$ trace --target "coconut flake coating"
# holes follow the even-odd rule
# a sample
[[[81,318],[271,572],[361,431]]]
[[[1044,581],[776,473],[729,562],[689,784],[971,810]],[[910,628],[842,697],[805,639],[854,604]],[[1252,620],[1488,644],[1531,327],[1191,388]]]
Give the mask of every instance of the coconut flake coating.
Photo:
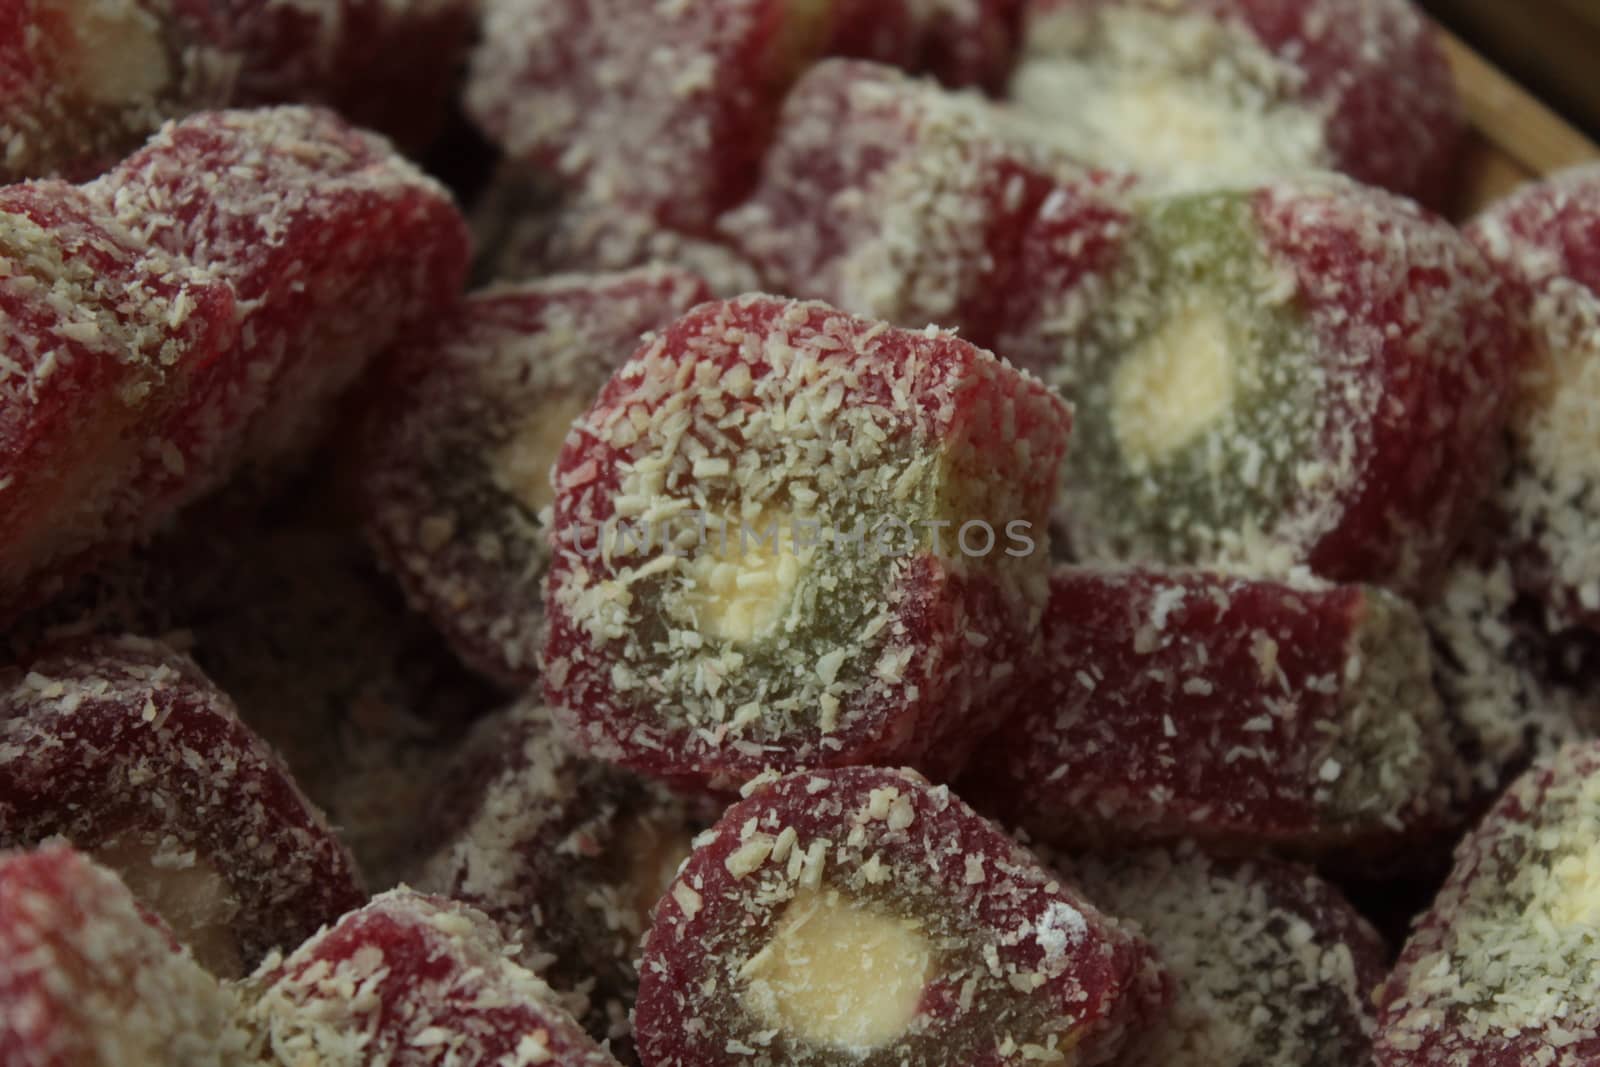
[[[555,551],[546,592],[545,698],[592,753],[652,773],[737,783],[766,768],[899,761],[952,768],[999,719],[998,696],[1033,640],[1045,593],[1046,513],[1071,422],[1060,398],[989,354],[932,329],[917,334],[857,319],[823,305],[754,295],[697,309],[641,348],[572,430],[556,467]]]
[[[785,89],[823,45],[831,22],[831,0],[493,0],[485,9],[482,41],[473,54],[465,99],[469,113],[509,157],[539,164],[601,203],[619,203],[690,232],[703,232],[716,214],[744,196]]]
[[[1277,847],[1304,854],[1383,848],[1447,824],[1450,803],[1463,772],[1431,677],[1427,635],[1414,609],[1390,594],[1370,588],[1250,579],[1214,573],[1065,568],[1054,575],[1038,670],[1027,677],[1023,710],[994,737],[974,772],[989,804],[1039,838],[1075,845],[1195,837],[1235,851]]]
[[[44,176],[84,181],[117,162],[168,119],[191,111],[225,104],[232,89],[238,60],[217,43],[218,25],[207,5],[192,0],[10,0],[0,12],[0,185]]]
[[[0,188],[0,622],[57,590],[62,580],[113,543],[129,541],[152,529],[172,511],[173,467],[183,467],[173,433],[207,368],[226,357],[235,344],[235,296],[227,286],[163,252],[121,225],[79,188],[53,181]]]
[[[535,680],[544,619],[542,583],[550,555],[544,511],[555,500],[550,471],[573,420],[584,413],[608,378],[635,350],[642,335],[667,324],[712,296],[702,281],[680,270],[650,268],[616,275],[574,275],[521,285],[492,287],[469,297],[457,313],[408,339],[390,357],[365,431],[359,480],[368,536],[418,608],[428,614],[467,664],[515,689]]]
[[[1386,975],[1387,955],[1383,941],[1337,890],[1308,869],[1280,862],[1216,860],[1187,842],[1174,848],[1078,857],[1062,862],[1062,869],[1089,898],[1147,938],[1172,979],[1173,1002],[1167,1018],[1134,1039],[1117,1063],[1122,1067],[1270,1067],[1290,1063],[1307,1067],[1344,1067],[1369,1062],[1376,1019],[1370,995]]]
[[[1600,519],[1600,429],[1593,398],[1600,389],[1600,165],[1575,168],[1519,191],[1490,208],[1469,226],[1468,234],[1518,286],[1532,354],[1512,414],[1513,466],[1498,501],[1511,520],[1504,550],[1514,562],[1520,586],[1544,598],[1554,626],[1580,623],[1600,630],[1600,552],[1592,533]]]
[[[913,72],[931,74],[944,84],[958,87],[971,86],[997,91],[1003,89],[1016,57],[1023,0],[835,0],[835,26],[827,50],[828,55],[871,60]]]
[[[135,234],[232,286],[239,302],[241,344],[229,359],[217,361],[193,398],[192,417],[178,445],[191,478],[212,485],[238,464],[269,466],[303,454],[328,420],[333,402],[375,357],[407,331],[454,308],[469,262],[467,226],[444,189],[397,155],[385,140],[357,130],[327,111],[289,107],[248,111],[208,112],[166,127],[134,156],[87,188]]]
[[[841,1064],[988,1067],[1024,1063],[1099,1064],[1111,1059],[1130,1033],[1160,1010],[1168,991],[1148,947],[1088,904],[1017,844],[949,793],[909,771],[849,768],[761,779],[703,836],[658,909],[644,948],[636,1026],[645,1061],[656,1067]]]
[[[1028,0],[1021,61],[1010,85],[1017,106],[1051,123],[1056,142],[1092,164],[1134,169],[1167,188],[1197,189],[1329,168],[1430,204],[1440,204],[1451,190],[1450,173],[1464,128],[1463,111],[1438,35],[1422,12],[1408,0],[1311,0],[1297,4],[1271,0]]]
[[[752,199],[720,220],[719,229],[753,262],[773,291],[826,301],[852,312],[916,330],[931,323],[954,329],[977,344],[988,344],[1012,281],[1010,270],[1038,209],[1060,185],[1090,182],[1082,168],[1061,153],[1039,147],[995,105],[969,94],[951,93],[873,63],[832,60],[817,65],[799,82],[784,106],[776,139]]]
[[[174,943],[170,933],[138,903],[116,875],[65,846],[51,843],[35,851],[0,853],[0,1061],[10,1067],[114,1067],[159,1063],[182,1067],[231,1067],[241,1062],[243,1036],[234,1023],[237,1002],[220,983]]]
[[[208,967],[222,975],[241,973],[274,947],[296,944],[323,923],[365,900],[354,861],[296,786],[279,758],[238,719],[233,706],[191,663],[158,643],[132,638],[89,640],[45,650],[23,665],[0,672],[0,847],[20,847],[60,836],[119,871],[149,907],[168,921]]]
[[[424,149],[442,128],[475,25],[476,6],[468,0],[318,0],[310,3],[275,0],[218,0],[217,8],[229,49],[238,56],[240,66],[233,106],[250,107],[288,103],[311,104],[332,108],[354,125],[384,133],[409,152]]]
[[[651,913],[689,851],[691,839],[720,813],[719,805],[681,800],[660,785],[579,755],[552,730],[548,710],[526,699],[480,725],[457,756],[439,788],[435,827],[444,831],[439,845],[417,865],[410,880],[419,891],[440,893],[484,911],[521,949],[518,960],[562,992],[596,1038],[626,1039],[638,980],[634,962]]]
[[[1600,1061],[1600,949],[1593,935],[1600,894],[1600,745],[1590,742],[1568,746],[1540,761],[1517,781],[1456,850],[1455,867],[1431,909],[1423,915],[1379,997],[1380,1023],[1376,1062],[1384,1067],[1523,1067],[1579,1067]]]
[[[246,1025],[256,1033],[258,1053],[277,1063],[323,1067],[451,1067],[482,1064],[509,1067],[616,1067],[616,1061],[588,1038],[545,983],[512,960],[512,951],[485,916],[466,905],[401,889],[386,893],[316,935],[289,956],[269,958],[244,986]]]
[[[1030,263],[1064,255],[1072,285],[1010,325],[996,346],[1077,400],[1080,416],[1063,502],[1073,548],[1084,560],[1219,565],[1283,574],[1304,563],[1327,579],[1423,590],[1437,577],[1497,476],[1517,347],[1505,286],[1475,249],[1447,224],[1392,196],[1332,177],[1281,180],[1252,190],[1145,199],[1126,226],[1079,224],[1085,239],[1121,241],[1118,255],[1086,245],[1107,268],[1083,272],[1075,247],[1044,228]]]

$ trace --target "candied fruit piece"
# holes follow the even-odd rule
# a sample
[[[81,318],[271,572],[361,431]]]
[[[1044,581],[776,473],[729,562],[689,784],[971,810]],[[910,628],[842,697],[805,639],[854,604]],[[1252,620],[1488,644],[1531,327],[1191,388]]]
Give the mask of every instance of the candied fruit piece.
[[[948,334],[894,330],[817,305],[755,295],[698,308],[641,348],[573,429],[558,461],[544,659],[546,699],[591,752],[649,773],[733,785],[766,768],[899,761],[952,770],[1000,717],[995,701],[1033,642],[1046,591],[1045,520],[1070,425],[1068,405],[1036,381]]]
[[[419,865],[410,883],[423,892],[437,892],[482,910],[522,947],[521,961],[560,991],[576,993],[574,1006],[592,1033],[617,1041],[626,1038],[638,980],[634,962],[653,909],[689,853],[692,837],[719,814],[708,803],[683,801],[659,785],[576,754],[551,730],[549,710],[527,700],[477,727],[439,790],[439,820],[448,826],[441,845]]]
[[[244,1041],[233,1020],[237,1003],[216,979],[176,946],[169,933],[145,912],[115,875],[63,845],[52,844],[31,852],[0,853],[0,1062],[10,1067],[113,1067],[161,1063],[181,1067],[235,1067]]]
[[[1472,223],[1467,233],[1518,286],[1532,353],[1512,411],[1512,472],[1497,501],[1511,519],[1505,549],[1517,568],[1519,585],[1544,597],[1556,625],[1579,623],[1600,630],[1600,545],[1593,533],[1600,521],[1600,423],[1596,422],[1594,398],[1600,394],[1600,164],[1575,168],[1524,189],[1497,204]]]
[[[535,680],[544,618],[542,584],[550,554],[542,512],[555,500],[550,471],[574,419],[584,414],[611,373],[632,355],[642,334],[667,324],[712,296],[702,281],[679,270],[648,269],[616,275],[570,276],[521,285],[492,287],[469,298],[455,315],[402,345],[387,362],[387,389],[368,421],[359,475],[367,533],[414,603],[431,617],[465,662],[514,689]]]
[[[0,185],[37,177],[90,178],[135,148],[165,120],[200,108],[224,105],[232,89],[237,59],[216,44],[217,25],[208,6],[195,0],[9,0],[0,10]]]
[[[914,72],[928,72],[945,84],[957,87],[974,86],[998,92],[1004,88],[1016,57],[1023,0],[836,0],[836,24],[826,52],[831,55],[871,60]]]
[[[171,433],[207,369],[226,357],[235,343],[235,297],[228,287],[158,250],[116,222],[79,188],[57,182],[34,182],[0,188],[0,626],[19,609],[54,592],[63,577],[90,560],[107,541],[130,541],[154,529],[170,512],[169,484],[183,460]]]
[[[1075,241],[1061,242],[1056,226],[1042,227],[1024,261],[1036,264],[1060,255],[1074,282],[1008,324],[995,349],[1044,376],[1080,404],[1063,505],[1072,549],[1084,560],[1140,563],[1223,564],[1282,574],[1303,563],[1328,580],[1382,584],[1409,591],[1425,588],[1445,565],[1498,473],[1517,343],[1505,286],[1475,249],[1447,224],[1396,198],[1331,176],[1279,181],[1251,191],[1224,191],[1145,200],[1113,239],[1121,250],[1096,254],[1105,269],[1082,271]]]
[[[386,142],[316,108],[285,108],[204,113],[167,127],[138,153],[86,189],[110,205],[129,230],[233,287],[242,310],[240,349],[214,365],[199,387],[179,447],[193,478],[214,482],[240,463],[265,467],[302,454],[326,423],[335,397],[399,336],[455,307],[466,274],[469,240],[465,223],[445,190],[395,154]]]
[[[245,985],[246,1023],[279,1062],[334,1067],[364,1067],[379,1063],[400,1067],[453,1067],[458,1064],[549,1065],[553,1067],[616,1067],[616,1061],[587,1037],[544,982],[507,957],[508,948],[488,919],[476,910],[449,900],[398,889],[382,895],[322,931],[286,957],[272,957]]]
[[[1040,838],[1072,845],[1195,837],[1242,852],[1275,846],[1306,854],[1386,848],[1392,839],[1434,830],[1446,820],[1461,769],[1431,680],[1427,635],[1414,609],[1391,594],[1366,587],[1284,583],[1219,574],[1065,568],[1054,575],[1039,667],[1025,678],[1024,708],[993,739],[974,772],[987,804]]]
[[[1407,0],[1029,0],[1020,61],[1010,87],[1015,105],[1051,124],[1057,143],[1094,164],[1130,168],[1169,188],[1199,189],[1311,170],[1331,169],[1436,205],[1450,190],[1450,173],[1464,125],[1451,71],[1431,23]]]
[[[1376,1062],[1383,1067],[1430,1067],[1470,1063],[1484,1067],[1520,1067],[1531,1064],[1571,1067],[1600,1062],[1600,944],[1594,936],[1600,908],[1600,743],[1573,744],[1542,760],[1520,778],[1457,849],[1455,867],[1431,909],[1422,916],[1378,998],[1380,1023]]]
[[[469,0],[318,0],[310,3],[273,0],[215,0],[229,46],[241,60],[234,103],[241,108],[286,103],[316,104],[332,108],[354,124],[386,134],[410,152],[424,148],[440,133],[474,27],[475,5]]]
[[[782,97],[795,75],[819,52],[832,23],[832,0],[704,0],[664,3],[647,0],[490,0],[485,11],[483,39],[474,54],[465,97],[468,111],[511,158],[539,164],[601,203],[618,203],[692,233],[704,232],[715,215],[745,195]]]
[[[1173,1003],[1168,1017],[1133,1039],[1117,1063],[1121,1067],[1271,1067],[1344,1067],[1369,1062],[1376,1021],[1370,995],[1386,975],[1386,949],[1381,939],[1334,887],[1306,868],[1270,861],[1231,861],[1212,858],[1188,845],[1066,860],[1061,867],[1096,905],[1122,918],[1148,939],[1172,979]]]
[[[980,99],[944,91],[872,63],[833,60],[818,65],[801,80],[784,105],[778,133],[753,198],[721,220],[718,228],[755,264],[772,290],[826,301],[852,312],[914,329],[933,323],[958,330],[975,344],[988,344],[1006,293],[1007,273],[1037,210],[1063,184],[1090,180],[1075,163],[1014,133],[998,108]]]
[[[0,847],[18,847],[60,836],[119,872],[143,902],[166,920],[202,962],[222,976],[238,974],[274,947],[297,944],[320,925],[365,900],[353,861],[317,811],[305,799],[276,755],[240,722],[230,702],[189,662],[153,641],[103,638],[42,651],[25,664],[0,673]]]
[[[652,1067],[764,1067],[836,1064],[994,1067],[1042,1062],[1102,1063],[1161,1007],[1168,989],[1149,949],[1051,875],[1031,855],[955,797],[909,771],[849,768],[761,780],[703,837],[659,906],[645,944],[635,1025],[641,1049]]]

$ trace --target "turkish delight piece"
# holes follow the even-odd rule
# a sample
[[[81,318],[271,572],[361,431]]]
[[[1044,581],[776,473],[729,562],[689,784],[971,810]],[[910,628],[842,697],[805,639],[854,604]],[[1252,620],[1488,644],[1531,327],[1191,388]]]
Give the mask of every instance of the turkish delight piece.
[[[1430,910],[1422,916],[1378,998],[1380,1023],[1376,1062],[1384,1067],[1415,1067],[1467,1063],[1496,1067],[1536,1063],[1581,1065],[1600,1060],[1600,951],[1592,935],[1600,902],[1600,745],[1572,744],[1537,763],[1517,781],[1457,849],[1454,869]]]
[[[236,1001],[215,978],[178,947],[167,930],[142,908],[116,875],[62,844],[49,844],[35,851],[0,853],[0,1061],[11,1067],[119,1067],[130,1064],[165,1063],[183,1067],[225,1067],[242,1062],[243,1036],[235,1024]]]
[[[1071,421],[1066,403],[1035,380],[947,333],[900,331],[819,305],[756,295],[698,308],[643,346],[575,425],[558,461],[544,660],[545,697],[590,752],[649,773],[733,785],[767,768],[902,761],[952,770],[978,738],[999,724],[1006,681],[1033,645],[1046,590],[1045,520]]]
[[[1068,286],[1009,323],[995,347],[1044,375],[1078,403],[1080,416],[1062,504],[1073,550],[1085,560],[1239,566],[1283,575],[1302,563],[1329,580],[1380,584],[1415,592],[1435,582],[1498,476],[1519,342],[1505,282],[1452,226],[1397,198],[1332,177],[1283,180],[1257,188],[1145,199],[1127,224],[1084,231],[1121,244],[1119,253],[1099,249],[1100,269],[1084,270],[1073,244],[1042,228],[1029,263],[1064,255]]]
[[[832,22],[832,0],[705,0],[695,3],[589,2],[585,0],[494,0],[486,9],[482,42],[474,53],[466,91],[467,110],[511,158],[536,163],[601,203],[616,203],[691,233],[704,232],[716,215],[746,194],[785,90],[826,41]]]
[[[1463,131],[1463,109],[1437,33],[1425,15],[1408,0],[1318,0],[1290,5],[1270,0],[1031,0],[1027,7],[1021,59],[1010,86],[1015,104],[1051,125],[1057,142],[1093,164],[1137,170],[1154,184],[1173,189],[1200,189],[1313,170],[1339,170],[1365,182],[1437,205],[1447,200],[1454,157]]]
[[[251,967],[273,947],[292,945],[366,898],[352,859],[292,780],[279,758],[239,721],[231,703],[187,660],[152,641],[126,638],[93,640],[46,650],[0,677],[0,847],[24,847],[58,836],[117,871],[145,904],[169,923],[202,963],[220,975],[232,977]]]
[[[1123,1067],[1263,1067],[1291,1062],[1309,1067],[1340,1067],[1369,1062],[1376,1017],[1370,996],[1387,974],[1387,949],[1379,936],[1334,887],[1306,868],[1268,860],[1234,861],[1211,858],[1189,843],[1178,847],[1072,858],[1061,867],[1096,905],[1123,919],[1149,941],[1172,979],[1173,1001],[1169,1014],[1134,1038],[1117,1063]]]
[[[1503,547],[1523,588],[1542,596],[1556,628],[1579,623],[1600,630],[1600,553],[1591,534],[1600,516],[1600,467],[1593,399],[1600,387],[1600,166],[1579,167],[1529,187],[1496,204],[1471,224],[1468,234],[1517,285],[1529,331],[1531,357],[1512,414],[1513,470],[1498,502],[1511,521]]]
[[[1024,0],[836,0],[836,24],[827,49],[828,55],[872,60],[912,72],[931,74],[944,84],[956,87],[977,87],[996,92],[1003,90],[1016,60]]]
[[[616,1060],[588,1038],[545,983],[509,958],[509,948],[483,913],[459,903],[402,889],[386,893],[320,932],[286,957],[273,956],[245,983],[246,1023],[255,1032],[259,1048],[286,1063],[315,1063],[324,1067],[365,1067],[376,1062],[405,1067],[450,1067],[457,1064],[548,1064],[563,1067],[616,1067]]]
[[[389,358],[364,436],[359,481],[369,537],[417,606],[428,614],[465,662],[513,688],[535,680],[544,618],[542,584],[550,553],[543,513],[555,500],[550,470],[574,420],[586,411],[612,372],[632,355],[642,334],[663,327],[712,295],[701,280],[680,270],[651,268],[613,275],[575,275],[512,286],[496,286],[469,297],[457,313],[407,339]]]
[[[850,768],[762,780],[703,837],[658,908],[644,948],[635,1027],[645,1060],[657,1067],[771,1066],[846,1063],[989,1067],[1043,1062],[1104,1063],[1162,1008],[1168,990],[1148,946],[1092,907],[1015,842],[948,792],[907,771]]]
[[[1039,670],[1026,679],[1025,709],[994,737],[978,769],[999,813],[1044,840],[1080,845],[1193,837],[1242,852],[1278,847],[1301,854],[1378,851],[1447,826],[1463,772],[1431,675],[1427,634],[1414,608],[1390,594],[1367,587],[1285,583],[1211,573],[1065,568],[1053,577]]]
[[[441,843],[417,867],[410,882],[421,891],[439,893],[481,909],[523,948],[519,960],[573,1000],[577,1015],[595,1036],[625,1041],[638,982],[635,960],[652,912],[690,850],[691,838],[721,812],[706,802],[681,799],[662,786],[577,754],[551,729],[549,711],[526,699],[476,728],[437,791]]]

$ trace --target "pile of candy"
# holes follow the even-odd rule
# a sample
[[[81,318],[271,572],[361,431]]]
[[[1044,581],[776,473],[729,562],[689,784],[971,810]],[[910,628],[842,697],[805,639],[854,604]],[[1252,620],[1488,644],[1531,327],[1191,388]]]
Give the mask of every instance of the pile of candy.
[[[1461,111],[1433,28],[1406,0],[19,0],[0,9],[0,1067],[618,1067],[1270,1067],[1600,1065],[1600,165],[1555,176],[1456,226],[1445,220]]]

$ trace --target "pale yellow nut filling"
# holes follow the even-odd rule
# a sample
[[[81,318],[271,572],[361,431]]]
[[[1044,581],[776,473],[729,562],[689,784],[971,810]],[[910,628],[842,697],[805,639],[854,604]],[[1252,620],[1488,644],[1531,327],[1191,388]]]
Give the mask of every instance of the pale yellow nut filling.
[[[933,951],[919,923],[850,901],[833,889],[805,890],[786,906],[768,943],[743,966],[742,1004],[752,1016],[810,1043],[863,1051],[883,1047],[902,1037],[919,1014],[922,995],[933,971]]]
[[[89,102],[112,105],[158,96],[172,77],[167,51],[157,17],[129,0],[61,0],[65,24],[71,28],[75,46],[63,58],[68,79]]]
[[[751,641],[770,633],[784,616],[800,581],[817,551],[794,515],[775,507],[745,518],[732,518],[708,524],[705,540],[686,563],[685,574],[690,584],[687,600],[702,636],[737,644]]]
[[[229,884],[212,865],[193,852],[169,842],[150,842],[131,835],[95,849],[92,858],[117,873],[139,902],[162,918],[203,967],[221,978],[240,978],[245,971],[232,926],[240,905]]]
[[[1153,463],[1163,461],[1229,415],[1235,401],[1235,384],[1239,375],[1237,347],[1223,306],[1198,296],[1179,308],[1153,336],[1119,365],[1112,381],[1113,424],[1120,448],[1128,458]]]
[[[624,833],[623,850],[628,859],[628,886],[632,890],[628,900],[637,919],[637,929],[641,934],[650,924],[650,918],[657,903],[670,887],[680,866],[692,851],[692,835],[675,825],[669,826],[653,819],[641,818]]]
[[[521,419],[492,461],[493,476],[498,487],[510,495],[535,516],[555,500],[551,471],[574,421],[584,413],[588,406],[580,397],[570,397],[541,406]]]

